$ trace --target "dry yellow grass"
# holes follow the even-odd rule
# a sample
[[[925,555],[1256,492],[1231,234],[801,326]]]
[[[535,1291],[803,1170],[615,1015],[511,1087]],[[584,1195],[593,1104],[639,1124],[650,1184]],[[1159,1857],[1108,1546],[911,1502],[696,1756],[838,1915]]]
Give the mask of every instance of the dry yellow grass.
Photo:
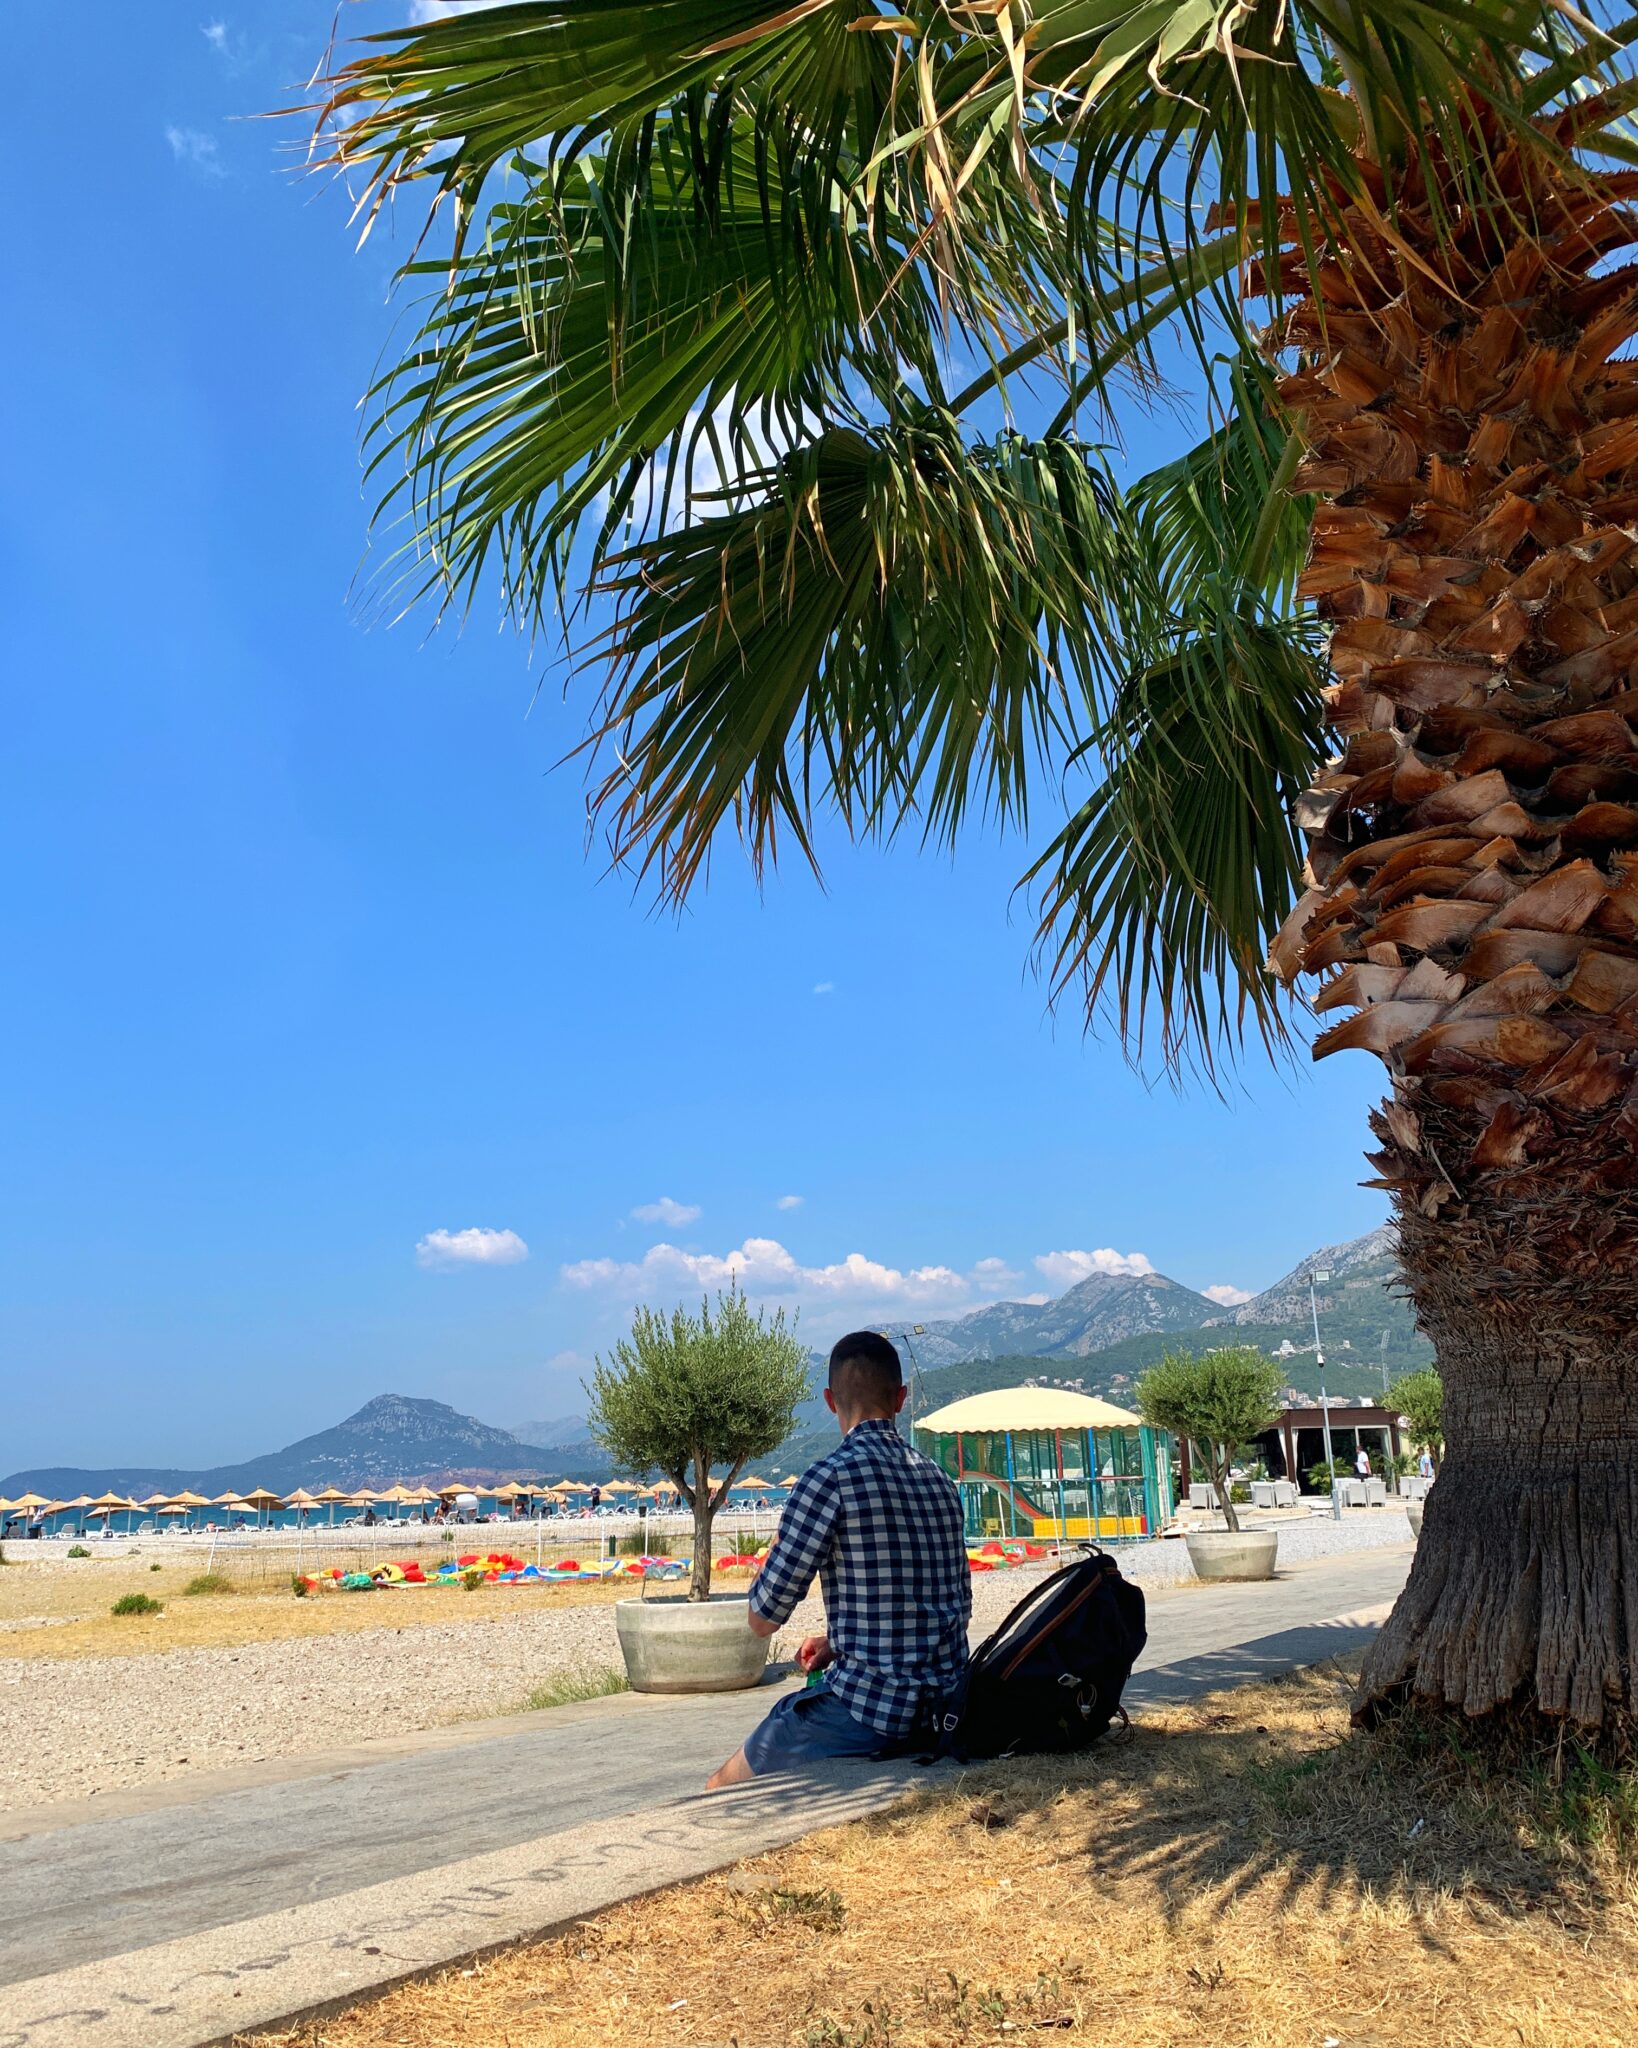
[[[198,1557],[166,1563],[154,1573],[147,1558],[97,1556],[54,1565],[23,1564],[0,1571],[0,1623],[40,1617],[71,1617],[54,1626],[0,1629],[0,1657],[45,1660],[146,1655],[177,1648],[205,1648],[345,1633],[369,1628],[422,1626],[503,1613],[539,1612],[569,1604],[606,1604],[633,1590],[630,1582],[483,1587],[474,1592],[441,1586],[363,1593],[327,1593],[298,1600],[284,1583],[239,1585],[233,1594],[187,1597],[182,1589],[204,1568]],[[147,1594],[164,1605],[161,1615],[113,1618],[108,1610],[119,1597],[131,1593]],[[217,1566],[231,1577],[235,1566]]]
[[[1632,1875],[1638,1808],[1535,1790],[1515,1799],[1407,1736],[1349,1737],[1344,1676],[1328,1668],[1145,1718],[1133,1734],[1068,1765],[1036,1760],[974,1770],[875,1819],[824,1833],[726,1874],[601,1915],[566,1935],[406,1986],[337,2017],[254,2039],[286,2048],[568,2048],[612,2038],[656,2048],[952,2048],[1037,2034],[1119,2048],[1490,2048],[1627,2048],[1638,2039],[1638,1895]]]

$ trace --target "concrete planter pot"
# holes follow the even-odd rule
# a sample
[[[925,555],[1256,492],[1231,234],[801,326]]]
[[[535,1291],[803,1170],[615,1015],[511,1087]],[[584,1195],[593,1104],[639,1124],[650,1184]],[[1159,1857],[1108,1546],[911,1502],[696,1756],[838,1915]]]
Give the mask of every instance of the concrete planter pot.
[[[617,1633],[632,1690],[653,1693],[701,1693],[745,1689],[758,1683],[765,1669],[770,1641],[754,1634],[749,1626],[747,1597],[724,1594],[696,1604],[680,1594],[622,1599],[614,1607]]]
[[[1419,1538],[1422,1528],[1424,1512],[1424,1503],[1420,1498],[1407,1502],[1406,1511],[1413,1538]]]
[[[1206,1531],[1191,1533],[1184,1540],[1197,1577],[1204,1581],[1236,1581],[1269,1580],[1274,1572],[1278,1541],[1277,1532],[1257,1530],[1235,1533],[1224,1531]]]

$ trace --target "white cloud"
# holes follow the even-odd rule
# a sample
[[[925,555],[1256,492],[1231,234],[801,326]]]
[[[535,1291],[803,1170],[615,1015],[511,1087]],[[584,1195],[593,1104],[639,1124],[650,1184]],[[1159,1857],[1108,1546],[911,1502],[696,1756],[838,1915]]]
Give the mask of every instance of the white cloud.
[[[797,1209],[803,1205],[804,1197],[797,1194],[786,1194],[778,1197],[775,1204],[776,1208],[782,1211],[789,1211]]]
[[[227,54],[228,32],[226,22],[217,20],[201,26],[201,34],[217,54]]]
[[[415,1246],[417,1263],[428,1270],[445,1270],[465,1265],[494,1266],[515,1264],[528,1259],[528,1249],[524,1240],[514,1231],[473,1227],[457,1231],[437,1229],[422,1237]]]
[[[1200,1290],[1205,1297],[1221,1306],[1227,1307],[1241,1305],[1253,1298],[1251,1291],[1225,1283],[1208,1286]]]
[[[822,981],[814,985],[812,992],[814,996],[825,996],[834,993],[835,983],[828,981]]]
[[[633,1298],[713,1290],[737,1283],[747,1294],[800,1306],[808,1304],[825,1309],[846,1302],[852,1309],[959,1306],[973,1295],[974,1279],[942,1264],[900,1270],[855,1251],[830,1265],[804,1266],[777,1240],[749,1237],[741,1247],[723,1254],[691,1253],[665,1242],[651,1247],[640,1260],[586,1259],[561,1268],[562,1283],[573,1288],[620,1293]]]
[[[164,134],[176,161],[185,165],[202,175],[210,177],[223,177],[227,173],[220,161],[216,139],[200,130],[185,126],[167,125]]]
[[[1154,1273],[1155,1269],[1147,1255],[1137,1252],[1123,1254],[1108,1248],[1095,1250],[1064,1250],[1036,1256],[1033,1262],[1037,1270],[1047,1279],[1068,1288],[1096,1275],[1140,1277]]]
[[[998,1257],[988,1257],[978,1260],[972,1269],[972,1277],[976,1285],[984,1292],[997,1292],[1023,1277],[1004,1260]]]
[[[657,1201],[634,1207],[630,1213],[634,1220],[651,1223],[659,1223],[671,1228],[679,1228],[698,1219],[702,1212],[699,1206],[680,1203],[668,1196],[661,1196]]]

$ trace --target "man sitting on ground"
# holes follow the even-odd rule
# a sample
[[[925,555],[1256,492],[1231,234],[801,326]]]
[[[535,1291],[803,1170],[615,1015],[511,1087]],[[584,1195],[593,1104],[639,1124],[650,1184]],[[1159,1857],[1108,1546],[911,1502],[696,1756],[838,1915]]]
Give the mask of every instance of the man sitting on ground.
[[[821,1683],[781,1699],[738,1752],[707,1781],[716,1790],[821,1758],[892,1756],[912,1747],[922,1716],[959,1685],[966,1666],[971,1587],[959,1493],[937,1464],[902,1441],[895,1420],[906,1396],[899,1356],[889,1340],[869,1330],[842,1337],[831,1352],[825,1401],[838,1418],[844,1441],[800,1478],[781,1517],[778,1539],[750,1594],[750,1627],[770,1638],[788,1619],[819,1573],[829,1634],[805,1638],[796,1657],[803,1671],[825,1673]]]

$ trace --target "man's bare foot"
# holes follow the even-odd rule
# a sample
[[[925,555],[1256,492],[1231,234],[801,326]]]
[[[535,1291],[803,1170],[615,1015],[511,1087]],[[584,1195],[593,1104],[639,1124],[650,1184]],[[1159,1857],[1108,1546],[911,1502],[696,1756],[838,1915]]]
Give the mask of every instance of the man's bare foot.
[[[742,1747],[706,1780],[705,1790],[715,1791],[750,1781],[754,1775]]]

